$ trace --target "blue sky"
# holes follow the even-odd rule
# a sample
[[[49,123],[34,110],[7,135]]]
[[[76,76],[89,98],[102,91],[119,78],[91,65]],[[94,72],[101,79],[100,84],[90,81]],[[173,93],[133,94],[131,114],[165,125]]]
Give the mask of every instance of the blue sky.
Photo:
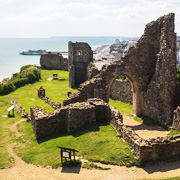
[[[142,35],[146,24],[162,16],[171,12],[175,13],[175,32],[180,35],[180,0],[106,0],[28,0],[0,0],[0,38],[19,37],[23,38],[61,36],[140,36]]]

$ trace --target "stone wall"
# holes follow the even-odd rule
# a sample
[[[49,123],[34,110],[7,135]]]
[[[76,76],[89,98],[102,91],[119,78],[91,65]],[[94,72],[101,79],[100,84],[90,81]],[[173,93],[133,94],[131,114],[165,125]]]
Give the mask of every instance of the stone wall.
[[[110,91],[113,82],[119,75],[123,75],[127,77],[130,81],[132,85],[133,93],[133,113],[138,116],[142,114],[158,121],[165,125],[171,124],[172,123],[174,107],[174,100],[176,85],[176,35],[174,32],[174,14],[170,12],[170,14],[163,16],[156,20],[146,25],[144,33],[138,41],[137,44],[130,48],[120,61],[118,61],[109,65],[104,65],[100,73],[90,80],[83,83],[80,87],[78,93],[73,94],[66,99],[63,103],[65,105],[76,102],[81,101],[79,102],[85,101],[90,98],[100,98],[107,102],[109,101]]]
[[[132,88],[130,82],[125,81],[117,79],[112,83],[110,95],[111,99],[112,98],[123,102],[132,104]]]
[[[67,58],[63,58],[63,57],[61,53],[53,52],[48,52],[50,53],[42,54],[40,60],[41,68],[44,69],[48,69],[63,70],[68,71],[68,60]]]
[[[20,113],[20,116],[27,118],[28,116],[27,111],[26,113],[25,109],[22,108],[22,106],[18,104],[17,100],[13,100],[12,99],[11,104],[14,105],[14,106],[17,111],[19,115]]]
[[[61,104],[59,103],[57,103],[48,98],[45,94],[45,89],[41,86],[39,90],[38,91],[38,97],[44,101],[49,104],[55,109],[61,108]]]
[[[173,158],[178,158],[180,155],[180,135],[173,136],[159,137],[157,139],[153,139],[145,140],[140,137],[130,128],[125,126],[120,120],[115,120],[117,121],[112,121],[112,124],[117,131],[120,132],[123,138],[128,144],[130,148],[133,152],[136,158],[141,161],[157,161],[170,160]]]
[[[172,125],[173,129],[178,130],[176,131],[180,131],[180,106],[178,106],[174,112],[173,115],[173,124]]]
[[[59,132],[73,132],[83,127],[94,124],[97,122],[107,122],[111,121],[112,118],[114,122],[118,117],[122,123],[122,117],[119,112],[118,110],[104,102],[104,101],[96,99],[92,99],[88,101],[80,103],[74,103],[60,109],[58,109],[51,113],[47,114],[43,108],[35,107],[36,108],[31,108],[31,121],[35,135],[37,139],[49,135]]]
[[[65,130],[66,124],[65,120],[66,118],[66,114],[64,109],[58,109],[54,111],[51,113],[47,114],[44,108],[36,107],[32,107],[31,110],[31,121],[34,133],[36,137],[37,140],[38,138],[53,134],[54,133],[60,132],[64,132]]]
[[[99,71],[98,69],[93,62],[90,62],[87,68],[87,79],[89,80],[100,73],[100,69]]]
[[[69,56],[69,65],[69,84],[71,87],[78,86],[82,83],[86,81],[87,79],[87,67],[90,62],[93,62],[93,53],[90,46],[86,43],[80,42],[73,43],[70,41],[68,46],[69,46],[68,54]]]

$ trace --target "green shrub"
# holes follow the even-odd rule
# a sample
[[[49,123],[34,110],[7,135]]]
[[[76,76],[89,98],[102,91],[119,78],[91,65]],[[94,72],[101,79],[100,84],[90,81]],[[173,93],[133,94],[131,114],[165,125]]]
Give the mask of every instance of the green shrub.
[[[28,79],[29,78],[18,78],[12,81],[12,82],[16,88],[18,88],[24,86],[26,83],[27,85]]]
[[[20,69],[20,73],[21,72],[24,70],[29,69],[27,68],[34,66],[32,65],[24,65],[26,66],[22,66]]]
[[[4,83],[7,83],[9,80],[9,78],[5,78],[1,81]]]
[[[20,73],[13,74],[13,77],[5,84],[6,83],[1,84],[0,89],[0,94],[3,95],[1,94],[6,94],[13,91],[18,88],[24,86],[26,84],[32,83],[39,80],[40,78],[41,80],[41,76],[40,71],[38,68],[31,65],[26,65],[28,66],[23,66]]]
[[[11,83],[4,84],[3,88],[3,92],[2,93],[4,94],[9,93],[15,90],[16,88],[13,83],[9,82]]]

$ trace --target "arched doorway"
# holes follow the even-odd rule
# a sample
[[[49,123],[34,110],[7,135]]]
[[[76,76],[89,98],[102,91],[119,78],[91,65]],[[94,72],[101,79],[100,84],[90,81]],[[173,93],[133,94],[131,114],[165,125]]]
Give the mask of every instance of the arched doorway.
[[[123,83],[124,84],[130,84],[126,86],[130,86],[130,91],[132,91],[128,93],[132,93],[131,95],[127,93],[129,97],[124,97],[126,96],[121,95],[121,98],[124,99],[125,104],[126,103],[130,103],[130,101],[133,106],[133,114],[137,116],[142,114],[142,106],[143,108],[142,102],[143,104],[142,99],[142,92],[139,91],[138,88],[137,82],[135,80],[131,75],[125,72],[121,72],[112,79],[109,84],[108,91],[108,99],[111,95],[111,92],[113,84],[118,79],[123,79],[123,76],[126,82],[127,80],[127,83]],[[120,86],[122,83],[119,83]],[[122,88],[121,89],[123,92]],[[122,91],[121,93],[123,93]],[[133,99],[130,99],[131,98]]]

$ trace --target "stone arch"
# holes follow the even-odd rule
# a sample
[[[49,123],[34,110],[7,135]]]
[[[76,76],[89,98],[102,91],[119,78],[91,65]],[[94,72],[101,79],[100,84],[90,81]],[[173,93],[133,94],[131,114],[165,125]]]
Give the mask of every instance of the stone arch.
[[[109,101],[109,90],[114,80],[118,75],[123,74],[127,76],[130,80],[132,84],[133,88],[133,112],[136,116],[141,114],[151,118],[159,121],[165,125],[172,123],[172,118],[174,107],[174,100],[176,84],[176,34],[174,31],[174,14],[171,13],[161,17],[155,21],[147,24],[144,33],[138,41],[137,44],[129,48],[126,53],[121,60],[109,65],[104,65],[99,75],[96,76],[89,81],[84,82],[79,88],[79,92],[74,94],[65,100],[64,100],[63,104],[66,105],[71,103],[78,102],[86,101],[90,98],[100,98],[107,102]]]
[[[142,108],[142,106],[138,106],[139,103],[140,105],[140,101],[143,99],[139,96],[138,97],[139,92],[138,94],[138,86],[136,81],[131,74],[128,73],[124,71],[120,72],[122,71],[118,72],[117,72],[116,76],[113,77],[110,81],[108,87],[107,99],[109,100],[111,88],[113,83],[118,76],[122,75],[128,78],[130,82],[133,92],[133,114],[137,116],[141,114],[142,113],[142,109],[138,109],[141,108]]]

